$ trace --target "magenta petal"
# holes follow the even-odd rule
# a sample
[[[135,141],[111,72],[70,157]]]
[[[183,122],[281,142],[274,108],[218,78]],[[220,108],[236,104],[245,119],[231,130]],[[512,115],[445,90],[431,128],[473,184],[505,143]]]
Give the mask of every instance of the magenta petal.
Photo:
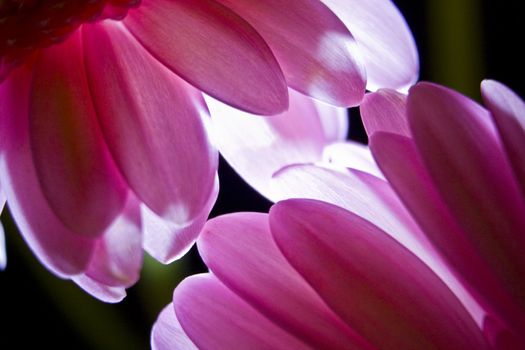
[[[276,116],[268,117],[261,117],[248,114],[232,108],[206,96],[206,100],[212,116],[212,130],[215,142],[222,155],[243,179],[263,195],[271,198],[268,186],[272,174],[284,166],[295,163],[313,162],[322,160],[323,148],[329,143],[328,136],[334,132],[325,132],[323,126],[329,124],[321,120],[315,101],[290,89],[290,107],[288,111]]]
[[[408,117],[414,139],[424,163],[433,181],[454,218],[460,224],[467,236],[469,241],[498,277],[502,286],[513,296],[520,306],[522,315],[525,311],[525,256],[522,251],[525,246],[525,203],[505,155],[500,140],[495,132],[489,113],[474,102],[454,91],[428,83],[420,83],[411,89],[407,103]]]
[[[191,222],[203,209],[213,189],[218,160],[217,151],[210,145],[205,128],[205,119],[209,117],[201,94],[151,57],[133,37],[121,26],[113,21],[87,27],[83,32],[87,71],[94,102],[105,138],[119,168],[138,197],[158,215],[181,225]]]
[[[139,8],[130,12],[123,22],[150,52],[164,64],[180,76],[206,93],[228,104],[253,113],[267,115],[280,113],[287,108],[288,103],[285,78],[275,58],[266,43],[253,27],[235,13],[214,0],[152,0],[143,2]]]
[[[173,300],[176,315],[183,329],[197,347],[202,350],[229,349],[287,350],[292,349],[309,349],[311,348],[279,327],[258,312],[241,298],[221,283],[211,273],[187,277],[175,290]]]
[[[263,37],[270,46],[282,68],[289,86],[305,94],[330,104],[345,107],[358,105],[365,93],[366,77],[355,40],[339,18],[319,0],[267,0],[263,1],[243,0],[218,0],[248,21]]]
[[[7,261],[7,257],[5,249],[5,241],[4,230],[2,225],[0,221],[0,270],[1,270],[5,269]],[[2,212],[5,204],[6,198],[0,186],[0,188],[0,215]]]
[[[394,90],[386,89],[381,89],[376,92],[367,94],[360,106],[361,117],[368,136],[371,137],[376,131],[383,131],[402,135],[410,137],[410,132],[406,112],[406,100],[407,96]]]
[[[310,200],[288,200],[274,205],[270,211],[270,225],[273,236],[286,258],[304,277],[330,307],[358,332],[368,339],[375,347],[383,349],[488,349],[480,330],[455,296],[435,274],[413,254],[371,223],[343,209],[326,203]]]
[[[119,213],[125,203],[126,187],[113,161],[100,131],[95,111],[93,107],[84,68],[80,34],[74,34],[66,42],[45,49],[36,64],[30,97],[29,122],[31,148],[39,181],[42,187],[43,194],[56,214],[65,225],[75,232],[89,236],[99,236]]]
[[[498,82],[490,80],[486,80],[482,82],[481,89],[482,95],[485,103],[491,112],[494,120],[506,149],[507,153],[515,174],[521,186],[522,193],[525,198],[525,102],[509,88]]]
[[[182,328],[176,316],[173,303],[170,303],[162,310],[153,326],[151,333],[151,346],[153,350],[171,350],[175,349],[188,350],[195,350],[199,349],[192,342]]]
[[[273,240],[269,231],[267,215],[258,213],[236,213],[215,218],[207,222],[198,241],[199,252],[208,267],[222,282],[256,309],[282,328],[302,339],[314,348],[368,348],[366,342],[358,336],[335,316],[321,301],[315,293],[286,261],[279,251]]]
[[[29,142],[28,109],[31,74],[31,70],[25,67],[20,67],[11,74],[0,86],[0,103],[6,112],[0,119],[0,129],[2,144],[2,152],[0,158],[0,178],[2,182],[2,188],[9,202],[9,208],[21,233],[30,247],[42,263],[57,275],[64,276],[80,273],[86,268],[90,260],[95,244],[95,240],[90,240],[75,233],[66,228],[51,209],[41,190],[34,165]]]
[[[359,170],[383,179],[383,175],[377,166],[368,146],[352,141],[347,141],[345,142],[340,142],[329,145],[324,149],[323,156],[324,160],[332,164],[337,167],[344,167]]]
[[[409,28],[402,15],[391,0],[321,0],[327,5],[338,15],[351,31],[357,41],[360,53],[365,64],[368,80],[366,88],[373,91],[385,87],[400,90],[406,89],[416,82],[419,74],[419,60],[416,45]]]
[[[85,291],[100,300],[107,303],[117,303],[123,300],[126,296],[126,291],[124,287],[112,287],[96,281],[89,277],[84,274],[73,277],[72,279],[75,283]]]

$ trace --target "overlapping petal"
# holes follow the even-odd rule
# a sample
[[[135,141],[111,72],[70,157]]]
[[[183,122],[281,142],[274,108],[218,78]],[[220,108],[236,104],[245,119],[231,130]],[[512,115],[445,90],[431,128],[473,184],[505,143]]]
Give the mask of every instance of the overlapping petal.
[[[175,313],[173,303],[169,303],[160,313],[151,331],[151,344],[153,350],[167,350],[174,349],[195,350],[199,349],[191,341],[182,328]]]
[[[360,106],[360,111],[363,123],[368,136],[371,137],[376,131],[382,131],[394,133],[410,137],[410,131],[406,114],[406,95],[400,93],[394,90],[386,89],[381,89],[376,92],[367,94]]]
[[[95,297],[104,302],[111,303],[117,303],[123,300],[126,296],[126,291],[125,287],[119,286],[115,287],[106,285],[95,280],[83,274],[76,276],[72,277],[72,280],[80,287],[88,293]]]

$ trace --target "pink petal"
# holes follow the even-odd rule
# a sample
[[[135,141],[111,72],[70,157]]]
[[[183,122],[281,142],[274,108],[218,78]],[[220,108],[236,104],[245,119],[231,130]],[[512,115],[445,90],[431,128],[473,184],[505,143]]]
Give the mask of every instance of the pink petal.
[[[95,240],[90,240],[75,233],[66,228],[51,209],[42,192],[35,169],[29,141],[29,116],[28,112],[30,85],[32,74],[31,67],[23,66],[14,71],[0,86],[0,104],[5,112],[0,121],[0,129],[2,144],[2,152],[0,158],[0,178],[2,182],[2,187],[8,200],[11,212],[21,233],[30,247],[42,263],[55,274],[65,276],[80,273],[86,268],[90,260],[95,244]]]
[[[513,296],[521,309],[520,314],[525,313],[525,286],[523,277],[525,273],[525,256],[522,251],[525,246],[525,204],[495,131],[488,112],[474,102],[451,90],[427,83],[420,83],[411,89],[407,103],[408,117],[414,139],[429,174],[454,218],[463,229],[469,241],[498,277],[502,286]]]
[[[383,176],[376,164],[368,147],[362,144],[352,141],[348,141],[346,142],[342,142],[331,144],[324,148],[323,157],[325,161],[339,167],[345,167],[362,171],[383,179]]]
[[[218,177],[216,177],[213,191],[204,210],[192,222],[185,226],[181,226],[168,221],[164,220],[153,213],[146,207],[142,207],[142,214],[144,229],[144,249],[153,257],[164,264],[168,264],[184,256],[194,243],[201,231],[217,198],[219,187]]]
[[[394,90],[386,89],[381,89],[376,92],[367,94],[360,106],[361,117],[368,136],[371,137],[376,131],[384,131],[398,134],[410,137],[410,132],[406,112],[406,100],[407,96]]]
[[[322,122],[315,104],[312,99],[290,90],[290,107],[288,111],[276,116],[268,117],[259,117],[239,111],[206,96],[206,100],[212,116],[212,130],[215,142],[222,155],[243,179],[263,195],[271,198],[268,186],[272,174],[284,166],[295,163],[314,162],[322,159],[322,153],[324,146],[328,144],[327,135],[332,132],[325,133],[323,126],[327,124]]]
[[[184,280],[175,290],[173,300],[176,315],[183,329],[197,347],[202,350],[213,349],[254,349],[267,350],[280,349],[284,350],[293,349],[310,349],[305,344],[274,324],[258,312],[241,298],[217,280],[213,275],[206,274],[192,276]]]
[[[90,25],[83,33],[87,71],[94,102],[105,138],[119,168],[138,197],[158,215],[181,225],[191,222],[203,209],[213,189],[218,160],[217,151],[210,145],[205,128],[205,119],[209,117],[201,94],[151,57],[123,27],[112,21],[105,21],[100,24]]]
[[[138,201],[131,195],[130,195],[122,214],[115,220],[98,241],[92,258],[89,266],[86,271],[86,276],[96,281],[109,286],[122,287],[129,287],[139,279],[143,258],[140,209]]]
[[[321,0],[338,15],[350,30],[358,43],[360,54],[365,64],[368,80],[366,89],[374,91],[380,88],[385,87],[400,90],[406,89],[417,81],[419,70],[419,60],[416,45],[409,28],[402,15],[391,0]]]
[[[4,270],[6,266],[7,261],[7,257],[5,247],[5,241],[4,230],[2,225],[0,221],[0,270]],[[0,214],[2,213],[6,200],[5,196],[0,186]]]
[[[525,198],[525,103],[517,94],[504,85],[498,82],[490,80],[484,80],[481,86],[482,95],[485,103],[489,109],[495,122],[504,145],[509,159],[522,190],[522,194]]]
[[[208,267],[220,281],[261,313],[281,327],[309,344],[314,348],[369,348],[365,341],[358,336],[335,316],[321,301],[315,293],[286,261],[277,248],[270,234],[267,215],[258,213],[236,213],[219,217],[208,221],[198,241],[199,252]]]
[[[348,110],[345,108],[339,108],[324,103],[320,103],[314,100],[313,101],[320,119],[327,142],[337,142],[346,140],[348,132],[349,126]]]
[[[85,291],[95,297],[104,302],[109,303],[117,303],[123,300],[126,296],[126,291],[124,287],[112,287],[98,282],[83,274],[73,277],[72,279],[75,283]]]
[[[30,142],[36,169],[43,193],[50,206],[65,225],[75,232],[89,236],[99,236],[117,215],[123,207],[127,191],[124,183],[108,151],[98,125],[96,113],[93,107],[83,64],[80,34],[74,34],[65,42],[43,50],[40,58],[36,63],[30,98],[29,116]]]
[[[273,236],[286,258],[306,279],[332,309],[357,331],[372,342],[378,349],[483,349],[488,348],[479,329],[455,296],[435,274],[413,254],[371,223],[343,209],[326,203],[309,200],[289,200],[275,204],[270,211],[270,225]]]
[[[244,20],[232,11],[213,0],[179,0],[175,1],[163,0],[142,1],[140,8],[130,12],[123,22],[146,48],[165,65],[189,82],[208,94],[230,105],[253,113],[268,115],[280,113],[287,108],[288,103],[285,78],[273,54],[261,36]]]
[[[153,350],[170,350],[174,349],[189,350],[195,350],[199,349],[192,342],[182,328],[176,316],[173,303],[170,303],[162,310],[153,326],[151,333],[151,346]]]
[[[289,86],[298,91],[330,104],[345,107],[358,105],[364,95],[366,82],[366,77],[355,41],[349,31],[333,12],[328,9],[323,3],[317,0],[268,0],[264,1],[242,0],[217,0],[221,3],[230,8],[250,23],[263,37],[269,45],[282,68]]]

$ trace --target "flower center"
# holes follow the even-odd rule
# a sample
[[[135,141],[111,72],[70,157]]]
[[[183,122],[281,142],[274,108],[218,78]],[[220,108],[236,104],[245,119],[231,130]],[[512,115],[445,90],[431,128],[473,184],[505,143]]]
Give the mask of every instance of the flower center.
[[[141,0],[13,0],[0,0],[0,83],[7,75],[9,70],[21,62],[35,49],[49,46],[64,40],[83,23],[96,21],[109,18],[119,20],[125,17],[129,8],[139,5]]]

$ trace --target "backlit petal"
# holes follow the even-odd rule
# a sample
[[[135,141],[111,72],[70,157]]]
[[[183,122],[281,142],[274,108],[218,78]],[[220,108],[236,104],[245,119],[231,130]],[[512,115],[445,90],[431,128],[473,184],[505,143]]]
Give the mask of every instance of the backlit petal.
[[[151,345],[153,350],[170,350],[174,349],[189,350],[196,350],[198,349],[191,341],[182,328],[176,316],[173,304],[171,303],[162,310],[153,326],[151,334]]]
[[[104,302],[109,303],[117,303],[123,300],[126,296],[126,291],[124,287],[112,287],[96,281],[92,279],[84,274],[73,277],[72,279],[75,283],[85,291],[95,297]]]
[[[367,94],[360,106],[360,110],[363,123],[368,136],[371,137],[376,131],[382,131],[394,133],[410,137],[410,132],[406,112],[406,95],[396,92],[398,91],[387,89],[381,89],[376,92]]]

